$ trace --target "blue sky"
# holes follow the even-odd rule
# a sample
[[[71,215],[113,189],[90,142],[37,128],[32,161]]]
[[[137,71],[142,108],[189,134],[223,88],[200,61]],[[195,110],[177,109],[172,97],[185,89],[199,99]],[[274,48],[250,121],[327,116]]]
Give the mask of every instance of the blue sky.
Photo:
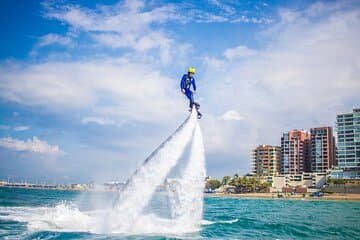
[[[189,66],[195,67],[198,90],[196,97],[201,104],[204,117],[201,121],[205,144],[208,175],[216,177],[237,173],[244,174],[250,171],[250,150],[260,144],[279,144],[282,131],[334,125],[336,113],[349,111],[360,102],[360,64],[359,60],[360,20],[360,7],[358,1],[185,1],[65,1],[2,1],[0,11],[0,25],[2,32],[0,40],[0,179],[56,182],[60,183],[118,180],[124,180],[162,140],[169,135],[186,116],[186,101],[179,91],[179,80]]]

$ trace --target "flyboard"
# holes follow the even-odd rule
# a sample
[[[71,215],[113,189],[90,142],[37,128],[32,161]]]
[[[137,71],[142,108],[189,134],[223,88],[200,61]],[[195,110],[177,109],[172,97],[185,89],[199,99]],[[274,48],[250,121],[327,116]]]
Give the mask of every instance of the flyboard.
[[[197,118],[200,119],[201,119],[202,115],[199,110],[200,108],[200,104],[196,102],[193,102],[193,106],[194,106],[197,112]],[[189,110],[190,112],[192,111],[190,110]]]

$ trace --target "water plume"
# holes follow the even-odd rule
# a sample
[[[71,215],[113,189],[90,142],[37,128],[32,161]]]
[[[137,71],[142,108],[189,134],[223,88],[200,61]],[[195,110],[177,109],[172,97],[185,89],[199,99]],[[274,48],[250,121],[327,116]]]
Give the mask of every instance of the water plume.
[[[181,156],[187,144],[188,144],[192,137],[194,128],[197,122],[197,116],[196,111],[192,111],[190,117],[167,139],[147,158],[141,166],[128,181],[126,185],[119,194],[119,198],[112,211],[109,217],[110,221],[105,226],[107,230],[122,229],[123,232],[131,232],[131,228],[136,224],[136,221],[146,205],[148,204],[156,189],[159,185],[163,183],[170,170],[174,167]]]
[[[188,233],[198,232],[201,228],[203,205],[203,193],[205,174],[205,160],[203,140],[200,126],[197,120],[197,115],[194,109],[190,116],[179,126],[177,130],[160,145],[143,163],[129,179],[125,187],[120,190],[113,206],[103,205],[92,208],[81,209],[75,202],[61,202],[55,206],[18,208],[12,207],[0,209],[0,218],[12,219],[16,221],[27,222],[28,228],[33,231],[39,231],[44,230],[48,231],[87,232],[105,234],[135,235],[144,234],[166,234],[171,236]],[[180,176],[170,183],[170,191],[161,194],[156,192],[157,187],[163,183],[173,169],[179,167],[180,163],[186,163],[180,171]],[[168,215],[158,214],[151,204],[152,198],[157,199],[169,199]],[[179,160],[191,142],[189,158],[179,162]],[[106,197],[108,193],[102,193]],[[164,204],[160,201],[160,205]]]

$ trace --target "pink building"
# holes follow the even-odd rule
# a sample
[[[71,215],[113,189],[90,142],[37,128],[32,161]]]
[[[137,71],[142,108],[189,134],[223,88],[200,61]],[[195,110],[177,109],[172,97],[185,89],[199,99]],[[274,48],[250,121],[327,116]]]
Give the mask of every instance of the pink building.
[[[310,166],[310,141],[311,137],[310,133],[304,130],[293,130],[288,132],[284,132],[281,141],[281,157],[280,172],[283,174],[301,174],[307,170],[307,166]]]

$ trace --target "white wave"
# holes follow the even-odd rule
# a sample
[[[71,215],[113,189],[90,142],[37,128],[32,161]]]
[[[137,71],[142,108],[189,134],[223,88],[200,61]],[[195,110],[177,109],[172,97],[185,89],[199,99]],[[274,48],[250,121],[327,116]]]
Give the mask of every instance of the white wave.
[[[238,219],[232,219],[234,220],[230,220],[218,221],[218,223],[226,223],[230,224],[238,222]]]
[[[203,225],[211,225],[216,223],[217,222],[205,220],[202,220],[201,223]]]
[[[75,204],[68,202],[70,203],[62,203],[54,207],[4,207],[0,208],[0,219],[12,220],[20,222],[24,222],[28,223],[29,229],[34,231],[38,230],[63,231],[81,231],[83,232],[90,231],[96,224],[93,217],[85,212],[80,212]]]
[[[54,207],[0,207],[0,219],[5,220],[10,220],[27,223],[28,229],[31,231],[47,231],[70,232],[86,232],[102,234],[154,234],[158,233],[167,234],[179,234],[195,232],[199,231],[200,229],[188,225],[184,226],[174,219],[161,218],[154,214],[141,215],[137,219],[133,226],[132,231],[125,232],[123,229],[114,229],[113,231],[105,232],[103,230],[103,222],[104,216],[108,213],[107,210],[99,211],[92,211],[84,212],[80,211],[76,205],[72,203],[62,203]]]
[[[221,223],[226,224],[230,224],[238,222],[238,219],[234,219],[230,220],[226,220],[214,221],[202,220],[201,223],[203,225],[209,225]]]

